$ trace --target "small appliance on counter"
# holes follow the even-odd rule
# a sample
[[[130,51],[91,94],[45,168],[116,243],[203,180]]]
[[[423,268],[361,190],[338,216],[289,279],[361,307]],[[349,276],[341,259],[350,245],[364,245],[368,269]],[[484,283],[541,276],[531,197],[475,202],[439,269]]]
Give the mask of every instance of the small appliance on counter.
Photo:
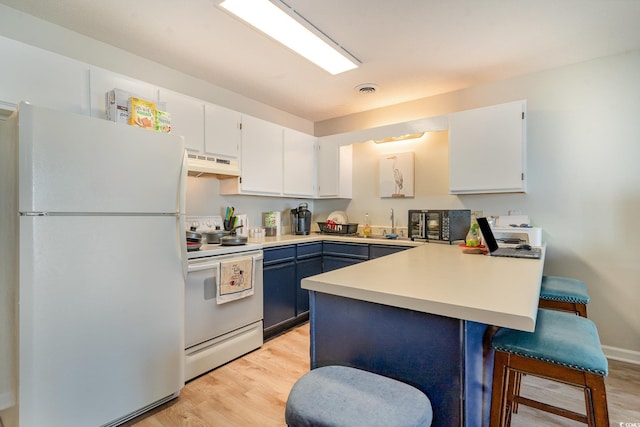
[[[308,209],[308,203],[301,203],[298,208],[291,208],[291,233],[295,235],[306,235],[310,234],[311,222],[311,213]]]
[[[271,211],[269,212],[263,212],[263,225],[266,236],[276,236],[282,234],[281,227],[281,213],[278,211]]]
[[[408,237],[412,240],[420,240],[446,242],[450,244],[457,241],[464,241],[469,230],[471,222],[471,210],[409,210],[408,215]]]

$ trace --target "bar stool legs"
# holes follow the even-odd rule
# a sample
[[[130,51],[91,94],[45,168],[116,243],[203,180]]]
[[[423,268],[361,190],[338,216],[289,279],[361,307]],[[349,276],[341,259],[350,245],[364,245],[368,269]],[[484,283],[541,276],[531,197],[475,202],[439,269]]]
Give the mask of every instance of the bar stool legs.
[[[511,408],[514,403],[521,404],[586,424],[591,427],[609,427],[609,420],[604,377],[600,375],[571,370],[563,367],[551,366],[546,362],[539,361],[503,352],[496,352],[494,367],[493,387],[490,426],[511,426]],[[514,393],[513,386],[513,380],[518,373],[525,373],[582,387],[584,392],[586,414],[582,414],[552,405],[532,400]]]

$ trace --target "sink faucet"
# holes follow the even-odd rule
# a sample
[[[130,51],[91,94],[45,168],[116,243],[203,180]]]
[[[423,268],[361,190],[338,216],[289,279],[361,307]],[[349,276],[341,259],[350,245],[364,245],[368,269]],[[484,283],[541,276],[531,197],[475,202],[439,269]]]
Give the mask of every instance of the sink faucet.
[[[391,210],[391,217],[390,215],[391,223],[391,233],[394,234],[396,233],[395,226],[394,215],[394,211],[392,207]]]

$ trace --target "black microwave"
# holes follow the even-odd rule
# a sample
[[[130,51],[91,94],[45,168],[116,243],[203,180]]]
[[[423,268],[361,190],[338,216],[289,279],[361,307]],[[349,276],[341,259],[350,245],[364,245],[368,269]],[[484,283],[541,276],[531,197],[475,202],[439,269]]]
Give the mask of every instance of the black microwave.
[[[412,240],[438,241],[452,243],[458,241],[464,241],[469,230],[471,221],[471,210],[409,210],[408,215],[408,237]]]

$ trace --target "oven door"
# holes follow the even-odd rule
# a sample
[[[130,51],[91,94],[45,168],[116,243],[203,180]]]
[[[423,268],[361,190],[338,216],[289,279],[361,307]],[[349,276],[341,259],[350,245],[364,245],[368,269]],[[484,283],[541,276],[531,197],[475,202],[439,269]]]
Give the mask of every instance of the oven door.
[[[242,253],[195,259],[189,260],[187,278],[185,288],[185,348],[191,347],[238,329],[263,318],[262,255],[260,251]],[[222,304],[217,304],[216,294],[220,281],[220,268],[221,262],[236,258],[243,258],[249,256],[253,258],[253,271],[252,278],[254,289],[254,294],[240,299]]]
[[[409,226],[408,232],[409,236],[407,236],[413,240],[416,239],[426,239],[426,234],[425,219],[426,213],[422,211],[418,210],[409,210],[409,218],[408,222]]]
[[[437,241],[442,240],[442,211],[427,211],[425,217],[426,215],[426,232],[427,240],[432,240]]]

